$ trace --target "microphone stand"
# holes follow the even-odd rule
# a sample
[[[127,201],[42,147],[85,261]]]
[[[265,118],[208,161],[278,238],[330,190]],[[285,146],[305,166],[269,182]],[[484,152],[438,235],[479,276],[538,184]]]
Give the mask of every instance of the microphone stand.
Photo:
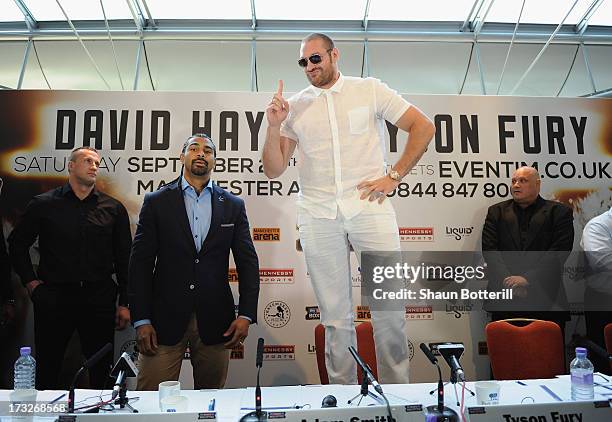
[[[364,397],[368,396],[374,398],[379,404],[386,405],[388,413],[388,421],[393,421],[395,420],[392,415],[390,404],[386,396],[383,392],[382,387],[375,378],[371,369],[361,358],[353,346],[349,346],[348,349],[356,363],[361,369],[363,375],[360,394],[348,401],[348,405],[359,396]],[[372,384],[374,388],[380,395],[382,399],[368,391],[368,383]],[[361,402],[361,398],[358,404]]]
[[[427,415],[432,415],[436,416],[436,422],[459,422],[459,416],[454,410],[444,406],[444,388],[445,384],[442,379],[442,374],[440,366],[436,357],[432,353],[430,349],[423,343],[421,343],[420,347],[423,352],[431,363],[436,366],[439,378],[437,388],[431,391],[430,395],[437,390],[437,405],[434,405],[427,407]]]
[[[437,396],[438,401],[437,405],[427,406],[427,414],[437,416],[437,422],[459,422],[459,416],[454,410],[444,406],[444,384],[442,380],[442,375],[440,367],[437,363],[436,365],[439,377],[437,389],[432,391],[437,391],[438,398]],[[457,394],[456,387],[454,392]]]
[[[375,400],[378,404],[385,405],[383,399],[373,392],[369,391],[369,382],[367,374],[365,371],[362,371],[362,376],[360,393],[356,395],[348,401],[349,405],[353,403],[358,397],[359,399],[357,406],[359,406],[361,402],[364,397],[369,397]]]
[[[68,406],[67,413],[74,413],[75,407],[75,392],[76,384],[78,380],[84,371],[91,368],[104,356],[111,351],[112,347],[112,343],[108,343],[104,346],[86,361],[79,369],[73,378],[68,394]],[[91,411],[96,412],[100,409],[96,408]]]
[[[454,369],[451,368],[450,377],[449,381],[448,382],[444,382],[443,386],[445,387],[446,385],[451,384],[453,385],[456,401],[457,406],[460,406],[460,401],[458,396],[457,385],[458,380],[457,373]],[[475,392],[466,386],[465,389],[467,391],[472,395],[470,396],[475,396]],[[430,395],[433,395],[439,389],[434,389],[429,392]],[[442,378],[441,373],[440,375],[440,381]],[[440,372],[440,369],[438,365],[438,369]]]
[[[120,409],[128,408],[132,413],[138,413],[138,410],[129,404],[129,400],[127,396],[127,382],[125,374],[125,371],[121,370],[117,377],[117,384],[119,385],[119,389],[118,398],[114,402],[115,405],[119,405]],[[113,396],[117,396],[115,392],[113,392]]]
[[[261,400],[260,373],[263,362],[264,339],[259,337],[258,341],[256,357],[257,377],[257,382],[255,390],[255,411],[246,414],[240,418],[239,422],[259,422],[268,420],[268,416],[266,411],[262,411]]]
[[[86,367],[84,364],[77,372],[73,378],[68,394],[68,408],[67,413],[74,413],[75,393],[76,383],[79,378],[80,378],[81,374],[85,371]]]

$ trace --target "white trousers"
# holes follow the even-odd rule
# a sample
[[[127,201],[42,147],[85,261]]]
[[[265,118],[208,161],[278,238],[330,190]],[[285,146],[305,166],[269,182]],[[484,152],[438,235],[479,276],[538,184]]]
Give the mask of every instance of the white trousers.
[[[356,384],[356,365],[348,350],[349,345],[356,348],[356,339],[349,255],[349,241],[353,248],[361,265],[361,251],[400,251],[400,245],[398,228],[395,213],[390,202],[386,199],[381,205],[376,202],[368,203],[361,213],[350,219],[345,219],[339,211],[336,219],[313,218],[306,210],[298,209],[298,224],[301,243],[314,291],[320,307],[321,322],[325,327],[325,360],[330,384]],[[379,379],[382,383],[409,383],[409,353],[405,329],[405,313],[401,311],[371,311]]]

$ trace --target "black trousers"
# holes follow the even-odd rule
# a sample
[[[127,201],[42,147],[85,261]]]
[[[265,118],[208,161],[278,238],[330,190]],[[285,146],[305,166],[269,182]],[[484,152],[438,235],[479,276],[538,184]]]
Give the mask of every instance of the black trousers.
[[[108,283],[84,284],[58,284],[44,283],[35,288],[32,297],[34,308],[36,360],[37,364],[36,384],[38,390],[53,389],[63,389],[67,387],[59,385],[59,376],[67,345],[76,329],[79,335],[82,353],[87,359],[107,343],[113,343],[114,337],[116,286],[110,279]],[[109,371],[114,357],[110,352],[89,370],[90,388],[103,389],[109,377]]]
[[[604,334],[604,329],[607,324],[612,322],[612,295],[587,287],[585,290],[585,321],[587,338],[605,349],[606,349]],[[589,351],[588,356],[594,366],[596,371],[612,375],[610,364],[608,360]]]
[[[606,349],[604,334],[604,329],[607,324],[612,323],[612,312],[608,311],[586,311],[585,316],[586,332],[588,339],[605,349]],[[612,375],[611,367],[609,360],[590,352],[589,351],[588,357],[594,365],[595,371],[607,374]]]

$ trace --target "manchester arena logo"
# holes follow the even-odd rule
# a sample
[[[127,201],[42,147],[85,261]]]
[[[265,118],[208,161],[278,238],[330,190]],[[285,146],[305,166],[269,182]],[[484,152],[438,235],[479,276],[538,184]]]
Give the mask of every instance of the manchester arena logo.
[[[274,361],[283,360],[295,360],[295,345],[264,345],[263,358],[265,360],[276,360]]]
[[[453,239],[458,241],[464,238],[471,236],[474,228],[473,226],[469,227],[456,227],[446,226],[445,231],[445,236]]]
[[[290,309],[288,305],[284,302],[280,301],[273,301],[268,303],[264,309],[264,319],[269,326],[273,328],[280,328],[285,326],[289,322],[291,315]]]
[[[284,269],[260,268],[260,284],[294,284],[294,268]]]
[[[432,306],[406,306],[405,310],[406,314],[406,319],[411,321],[428,320],[433,320],[434,316]]]
[[[434,227],[400,227],[399,230],[400,242],[434,242]]]
[[[280,241],[280,228],[253,228],[253,241],[264,242],[276,242]]]
[[[306,306],[305,308],[306,312],[305,316],[305,320],[320,320],[320,311],[318,306]]]
[[[363,305],[358,305],[356,308],[356,319],[360,321],[369,320],[371,320],[371,314],[369,306]]]

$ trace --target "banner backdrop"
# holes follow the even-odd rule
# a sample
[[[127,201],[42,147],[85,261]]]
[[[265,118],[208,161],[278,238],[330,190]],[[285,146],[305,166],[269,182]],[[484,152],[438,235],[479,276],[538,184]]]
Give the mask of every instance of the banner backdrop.
[[[268,180],[263,173],[260,159],[267,126],[264,110],[271,94],[253,93],[190,93],[55,91],[0,91],[1,176],[4,181],[2,212],[4,232],[6,237],[31,197],[65,182],[69,151],[85,144],[99,149],[102,158],[97,187],[125,203],[134,231],[144,194],[177,177],[180,170],[179,151],[186,138],[195,131],[209,133],[217,144],[218,156],[213,179],[217,184],[245,200],[260,264],[261,287],[259,318],[243,348],[233,350],[227,387],[253,385],[255,378],[255,348],[259,335],[266,339],[265,360],[262,379],[264,385],[319,383],[314,346],[314,328],[319,322],[319,315],[296,232],[297,162],[293,157],[285,174],[275,180]],[[611,207],[612,100],[465,96],[407,96],[408,100],[420,107],[436,123],[437,133],[425,155],[390,198],[396,210],[403,249],[414,251],[471,251],[480,249],[481,230],[488,205],[510,198],[508,182],[514,170],[523,165],[537,166],[542,176],[542,193],[545,198],[559,200],[574,208],[577,248],[587,220]],[[417,349],[420,342],[462,341],[467,349],[462,361],[470,380],[490,376],[483,329],[488,316],[480,310],[448,302],[444,311],[433,312],[429,306],[407,308],[406,315],[412,362],[411,381],[433,381],[435,371]],[[13,341],[6,345],[33,344],[31,313],[24,293],[18,288],[20,322]],[[389,164],[394,163],[406,144],[406,134],[386,124],[386,148]],[[369,319],[369,310],[359,305],[360,281],[357,261],[351,254],[356,319]],[[116,352],[134,349],[133,330],[117,333]],[[237,296],[237,275],[231,267],[228,281]],[[188,387],[191,383],[187,360],[181,378]],[[565,281],[571,295],[571,270]],[[574,330],[577,319],[567,327],[570,335]]]

